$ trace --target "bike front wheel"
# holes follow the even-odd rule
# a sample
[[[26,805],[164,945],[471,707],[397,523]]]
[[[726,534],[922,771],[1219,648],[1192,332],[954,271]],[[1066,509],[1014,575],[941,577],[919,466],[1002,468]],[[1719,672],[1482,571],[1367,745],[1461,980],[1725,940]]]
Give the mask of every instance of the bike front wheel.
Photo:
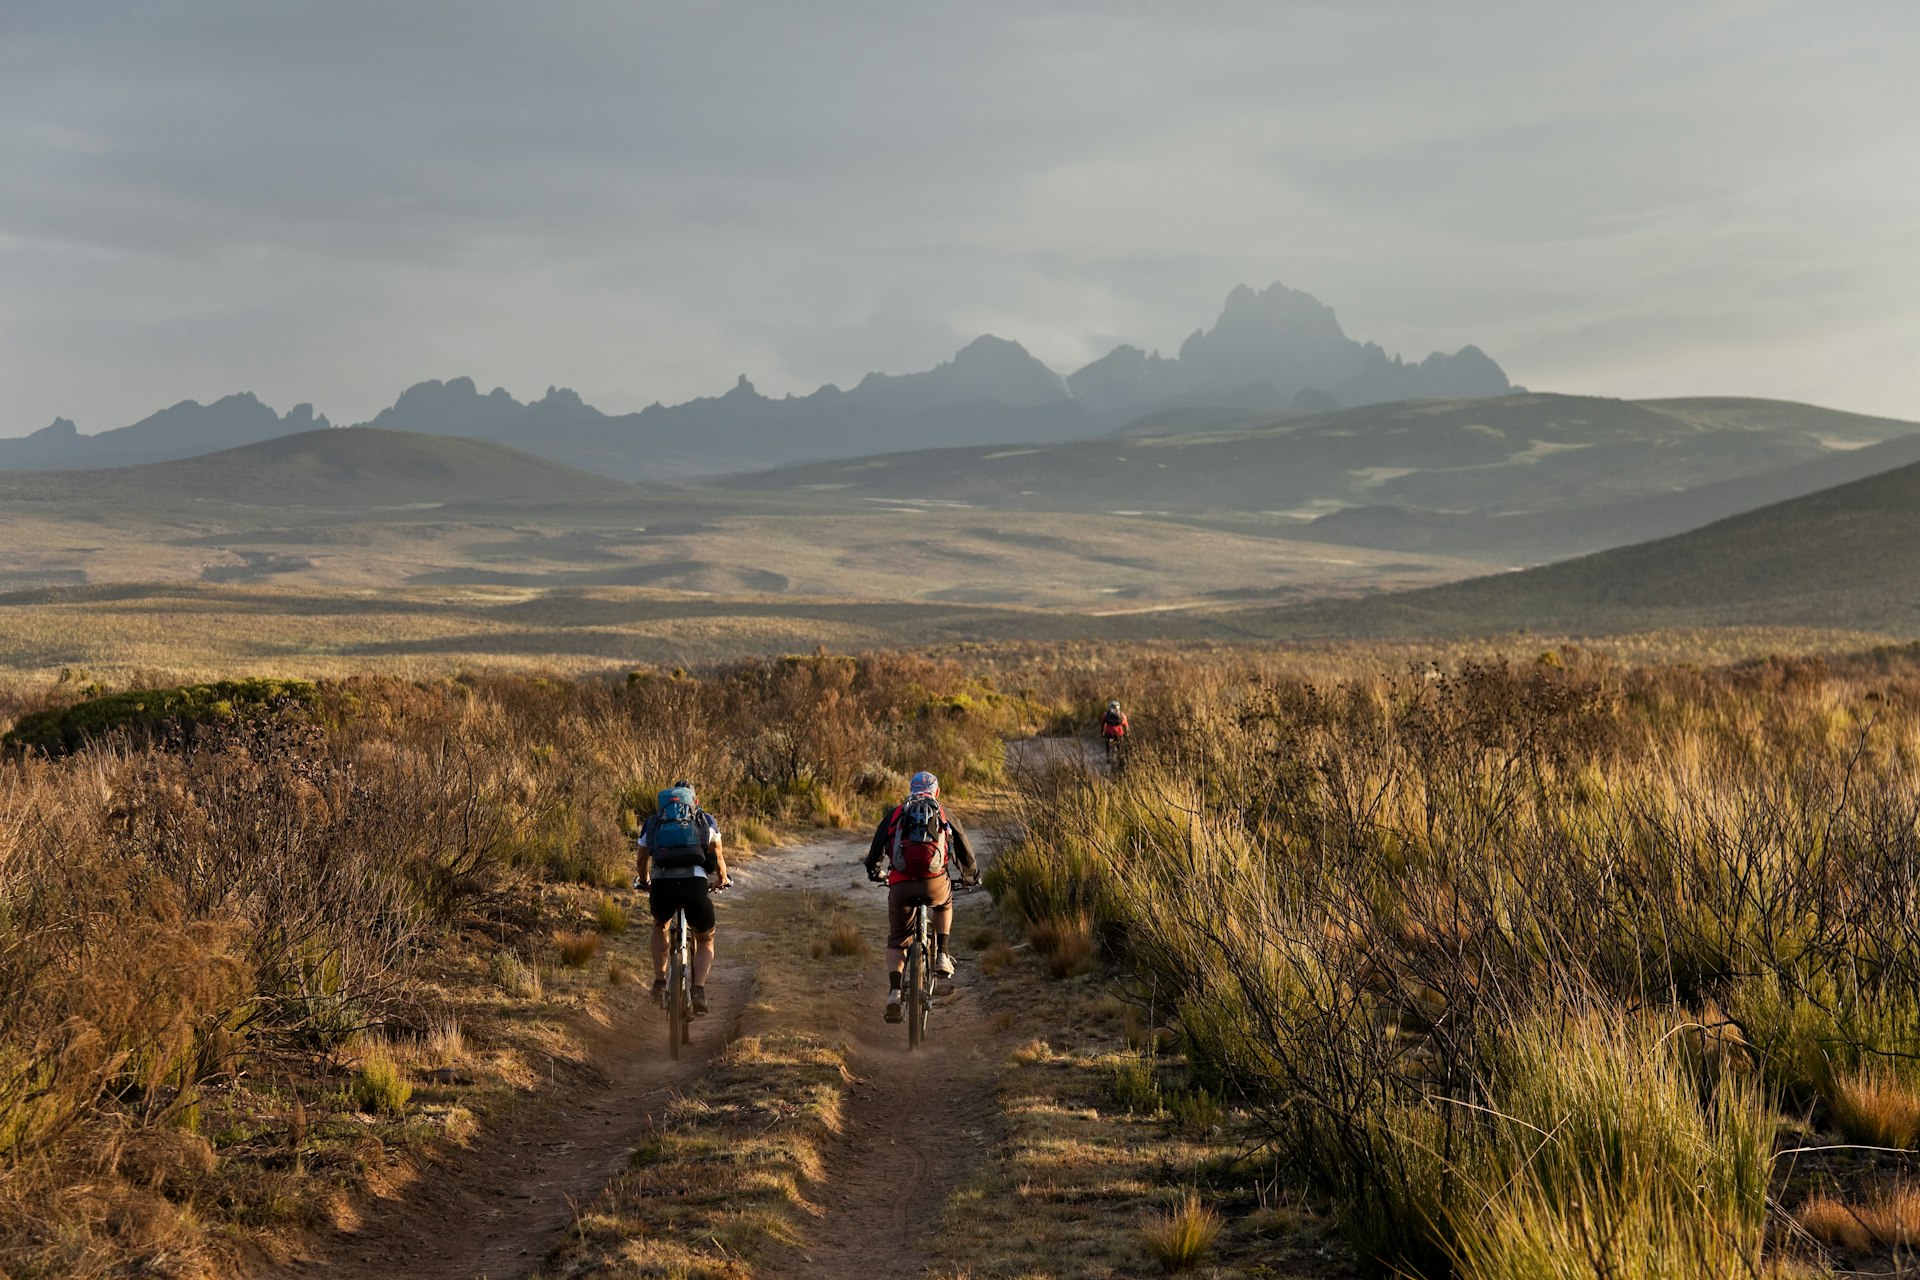
[[[903,982],[905,990],[905,1018],[908,1030],[909,1050],[915,1049],[921,1044],[925,1030],[925,993],[923,987],[923,976],[926,970],[926,959],[923,945],[917,939],[910,943]]]

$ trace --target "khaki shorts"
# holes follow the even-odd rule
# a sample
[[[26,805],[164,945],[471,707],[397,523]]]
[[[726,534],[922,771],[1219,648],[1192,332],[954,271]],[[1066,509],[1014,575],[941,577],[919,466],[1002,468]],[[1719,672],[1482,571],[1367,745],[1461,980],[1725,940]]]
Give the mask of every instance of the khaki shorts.
[[[932,907],[934,934],[946,931],[941,927],[949,921],[952,896],[951,881],[945,873],[932,878],[894,883],[888,887],[888,948],[897,950],[906,948],[910,937],[912,908],[923,904]]]

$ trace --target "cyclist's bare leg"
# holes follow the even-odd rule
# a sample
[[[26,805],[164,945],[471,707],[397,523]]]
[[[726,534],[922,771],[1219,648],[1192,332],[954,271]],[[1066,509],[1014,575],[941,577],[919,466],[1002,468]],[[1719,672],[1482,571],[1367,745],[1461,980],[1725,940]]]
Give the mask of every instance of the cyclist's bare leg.
[[[935,940],[935,954],[940,955],[946,953],[951,926],[953,908],[950,901],[931,908],[930,912],[932,928]]]
[[[715,956],[715,931],[711,930],[704,933],[693,934],[692,983],[695,987],[704,987],[713,964]]]
[[[888,962],[888,972],[892,975],[898,975],[904,972],[906,955],[905,948],[893,948],[889,947],[887,952]]]
[[[653,961],[655,981],[665,982],[668,966],[668,937],[670,921],[654,922],[651,937],[651,952]]]

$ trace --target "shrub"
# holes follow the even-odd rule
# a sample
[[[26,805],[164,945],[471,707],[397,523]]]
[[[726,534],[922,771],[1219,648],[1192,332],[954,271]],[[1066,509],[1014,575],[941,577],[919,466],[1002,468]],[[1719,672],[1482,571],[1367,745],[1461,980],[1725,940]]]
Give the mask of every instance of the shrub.
[[[23,716],[0,743],[54,755],[72,752],[116,734],[151,736],[168,729],[190,732],[201,725],[291,708],[310,709],[316,701],[316,686],[304,681],[249,679],[164,688],[135,690],[88,699],[65,708],[51,709]]]
[[[1049,973],[1056,979],[1090,971],[1094,966],[1096,948],[1092,921],[1089,915],[1082,913],[1066,918],[1047,918],[1029,923],[1028,939],[1037,953],[1043,957]]]
[[[516,999],[539,1000],[544,995],[543,984],[538,968],[513,952],[502,950],[494,953],[489,962],[489,976],[498,988],[508,996]]]
[[[1849,1074],[1836,1081],[1831,1104],[1834,1120],[1844,1136],[1851,1141],[1883,1146],[1911,1148],[1920,1137],[1920,1093],[1886,1069],[1870,1069]]]
[[[1193,1269],[1203,1262],[1213,1249],[1222,1228],[1221,1218],[1214,1210],[1203,1205],[1196,1193],[1189,1192],[1181,1203],[1143,1228],[1143,1236],[1148,1255],[1168,1273]]]
[[[860,930],[850,919],[837,918],[828,931],[827,949],[831,955],[844,957],[859,956],[869,953],[869,944]]]
[[[556,940],[558,952],[564,966],[577,969],[586,967],[599,952],[602,940],[599,933],[582,931],[561,934]]]
[[[1115,1102],[1132,1114],[1149,1117],[1161,1114],[1163,1106],[1158,1074],[1152,1061],[1144,1058],[1129,1058],[1114,1068],[1112,1086]]]
[[[596,921],[599,928],[603,933],[616,934],[623,933],[629,925],[627,913],[621,904],[612,898],[603,896],[596,909]]]
[[[412,1093],[412,1087],[405,1074],[383,1043],[371,1049],[353,1080],[352,1093],[355,1104],[362,1112],[397,1117],[403,1115]]]

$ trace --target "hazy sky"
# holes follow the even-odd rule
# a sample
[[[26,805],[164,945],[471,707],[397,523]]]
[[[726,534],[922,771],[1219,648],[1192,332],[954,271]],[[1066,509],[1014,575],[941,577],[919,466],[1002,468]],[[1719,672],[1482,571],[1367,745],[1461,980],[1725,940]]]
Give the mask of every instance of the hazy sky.
[[[568,3],[0,0],[0,434],[36,429],[60,412],[89,432],[124,424],[168,403],[249,388],[280,408],[308,399],[339,421],[364,420],[414,380],[467,374],[527,398],[567,384],[610,412],[723,391],[743,371],[771,394],[929,366],[983,330],[1018,340],[1064,373],[1122,340],[1169,350],[1213,317],[1233,284],[1285,281],[1335,306],[1348,332],[1413,356],[1476,342],[1534,388],[1630,395],[1744,392],[1920,419],[1920,3],[1904,0],[1541,3],[1536,0],[1270,0],[1208,4],[797,0]]]

